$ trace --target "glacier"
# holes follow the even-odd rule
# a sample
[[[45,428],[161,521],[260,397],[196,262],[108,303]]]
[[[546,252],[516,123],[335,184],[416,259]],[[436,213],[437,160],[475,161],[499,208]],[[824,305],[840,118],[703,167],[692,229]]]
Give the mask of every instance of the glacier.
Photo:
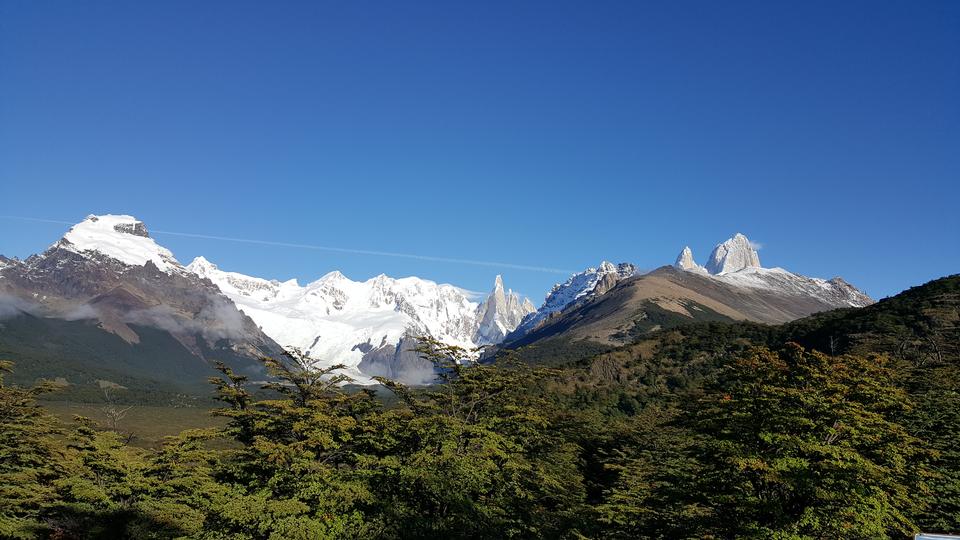
[[[440,284],[416,277],[392,278],[382,274],[365,281],[353,281],[335,270],[303,286],[295,280],[279,281],[259,278],[222,270],[203,257],[198,257],[186,267],[188,271],[209,280],[260,326],[265,333],[284,347],[299,349],[321,367],[339,364],[347,366],[345,373],[358,384],[372,384],[375,370],[367,369],[365,360],[386,355],[400,359],[404,351],[396,351],[398,346],[418,336],[429,336],[445,343],[471,350],[477,347],[499,343],[534,307],[529,301],[510,291],[504,291],[502,277],[496,276],[493,292],[482,303],[472,302],[470,292],[449,284]]]

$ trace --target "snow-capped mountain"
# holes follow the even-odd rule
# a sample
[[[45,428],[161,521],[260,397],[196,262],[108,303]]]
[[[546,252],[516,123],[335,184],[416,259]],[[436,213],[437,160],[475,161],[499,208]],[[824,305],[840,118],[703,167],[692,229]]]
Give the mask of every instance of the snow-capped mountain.
[[[262,374],[258,356],[279,354],[281,348],[215,287],[185,270],[169,250],[159,245],[150,237],[144,224],[132,216],[120,215],[91,216],[76,225],[45,251],[20,261],[5,258],[0,265],[0,307],[11,317],[20,317],[18,324],[22,331],[47,333],[45,347],[54,349],[60,345],[78,357],[91,352],[92,369],[123,373],[138,363],[157,358],[152,375],[167,381],[186,379],[206,387],[205,378],[213,374],[212,361],[225,361],[250,375]],[[51,333],[51,324],[64,332],[60,334]]]
[[[79,331],[92,354],[87,369],[127,369],[132,361],[155,362],[162,357],[177,356],[177,365],[156,364],[167,378],[195,377],[215,360],[226,360],[245,369],[256,370],[256,356],[280,354],[281,346],[299,348],[323,365],[344,364],[357,383],[370,383],[375,375],[412,383],[430,383],[435,377],[434,367],[412,351],[415,336],[427,335],[446,343],[469,348],[499,344],[529,342],[560,333],[612,342],[625,335],[634,335],[640,321],[652,328],[664,312],[773,323],[779,323],[835,307],[864,306],[873,302],[867,295],[839,278],[828,280],[797,275],[781,268],[762,268],[757,251],[745,236],[740,233],[715,247],[706,265],[697,264],[689,247],[682,251],[674,264],[641,276],[633,264],[603,262],[554,286],[539,309],[506,287],[497,275],[492,292],[479,303],[472,292],[414,277],[395,279],[383,275],[357,282],[335,271],[303,286],[294,280],[280,282],[224,271],[200,256],[184,268],[170,251],[153,240],[142,222],[129,215],[88,216],[42,253],[21,261],[0,256],[0,331],[17,317],[23,333],[48,336],[46,346],[63,337],[64,351],[78,348],[73,336]],[[63,320],[62,337],[56,337],[46,321]],[[12,334],[0,332],[0,344]]]
[[[92,215],[76,225],[44,252],[22,261],[0,257],[0,299],[5,311],[69,320],[91,320],[99,329],[135,346],[151,328],[168,333],[194,356],[210,361],[226,356],[224,347],[251,360],[262,354],[279,355],[280,346],[299,348],[325,365],[346,364],[352,377],[360,383],[370,382],[372,376],[381,375],[414,383],[431,382],[434,368],[410,351],[413,336],[428,335],[446,343],[469,348],[498,343],[534,308],[528,300],[504,288],[498,275],[492,292],[480,303],[473,300],[474,294],[459,288],[414,277],[395,279],[381,275],[363,282],[353,281],[335,271],[303,286],[293,280],[278,282],[221,270],[201,256],[184,268],[170,251],[151,238],[144,223],[129,215]]]
[[[150,237],[144,224],[132,216],[124,215],[90,215],[82,222],[74,226],[58,241],[49,249],[61,249],[73,252],[89,258],[108,258],[132,267],[144,266],[148,261],[165,273],[182,272],[183,268],[170,251],[159,245]]]
[[[537,327],[552,316],[571,308],[608,291],[621,280],[637,275],[637,268],[629,263],[614,264],[603,260],[598,267],[591,267],[573,275],[563,283],[555,284],[547,296],[542,306],[534,312],[525,317],[513,335],[522,335]]]
[[[737,233],[731,238],[717,245],[710,255],[708,263],[703,267],[695,263],[690,247],[685,247],[678,257],[674,266],[679,269],[708,276],[719,281],[740,287],[776,291],[786,294],[816,298],[831,306],[840,307],[863,307],[874,302],[871,298],[839,277],[828,280],[803,276],[788,271],[782,268],[763,268],[760,263],[759,254],[745,234]]]
[[[739,233],[714,248],[706,265],[697,264],[690,248],[685,246],[671,266],[663,267],[641,276],[632,265],[624,263],[618,266],[605,262],[601,265],[573,275],[566,282],[555,285],[541,308],[524,319],[519,327],[505,339],[507,347],[519,347],[562,334],[571,339],[586,339],[612,344],[636,334],[637,328],[661,328],[660,324],[651,322],[659,319],[672,320],[665,313],[681,315],[673,323],[686,320],[751,320],[775,325],[825,310],[843,307],[861,307],[874,303],[868,296],[839,277],[827,280],[802,276],[780,268],[762,268],[756,248],[747,237]]]
[[[501,277],[497,276],[493,291],[481,305],[471,300],[471,293],[452,285],[440,284],[415,277],[396,279],[381,275],[362,282],[350,280],[339,272],[331,272],[317,280],[302,286],[295,280],[280,282],[224,271],[200,256],[187,266],[187,270],[213,283],[270,336],[283,346],[299,348],[322,365],[346,364],[349,374],[357,383],[368,383],[374,375],[388,376],[410,383],[428,383],[434,378],[433,369],[408,351],[413,337],[427,335],[446,343],[467,348],[499,343],[507,333],[515,328],[523,316],[534,311],[532,304],[511,291],[505,291]]]

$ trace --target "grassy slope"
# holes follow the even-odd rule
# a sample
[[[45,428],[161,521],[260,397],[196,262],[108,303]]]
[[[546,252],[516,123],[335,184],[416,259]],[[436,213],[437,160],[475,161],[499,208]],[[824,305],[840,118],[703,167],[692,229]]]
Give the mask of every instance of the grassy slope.
[[[225,425],[225,419],[211,415],[211,407],[182,407],[138,405],[129,410],[126,416],[117,425],[119,432],[132,434],[131,444],[147,448],[158,448],[164,437],[176,435],[185,430],[221,426]],[[75,416],[83,416],[93,419],[99,424],[105,426],[109,424],[107,416],[102,412],[100,404],[62,401],[43,401],[42,405],[61,420],[70,423]]]
[[[16,367],[11,382],[30,385],[40,378],[65,380],[70,385],[50,398],[57,400],[80,401],[99,401],[103,395],[97,380],[105,380],[125,387],[129,392],[118,393],[117,398],[145,404],[179,404],[185,400],[192,401],[208,399],[212,392],[206,378],[217,374],[211,365],[188,350],[167,332],[153,328],[132,326],[140,338],[140,343],[128,343],[118,336],[105,331],[89,320],[72,321],[36,317],[26,314],[0,321],[0,359],[13,361]],[[204,351],[208,357],[220,359],[235,368],[248,368],[254,364],[251,360],[238,358],[229,351]]]

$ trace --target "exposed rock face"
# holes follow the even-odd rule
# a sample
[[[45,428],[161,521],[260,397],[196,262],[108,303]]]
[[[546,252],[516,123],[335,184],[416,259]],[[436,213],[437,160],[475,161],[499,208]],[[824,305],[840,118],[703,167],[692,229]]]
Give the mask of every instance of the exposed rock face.
[[[706,272],[706,269],[702,266],[696,263],[693,257],[692,251],[688,246],[683,248],[682,252],[678,256],[674,265],[677,268],[688,271]]]
[[[437,375],[437,369],[432,362],[421,357],[415,350],[417,343],[415,338],[407,336],[403,338],[396,344],[385,344],[380,347],[366,351],[358,367],[361,372],[370,377],[384,377],[408,385],[417,386],[431,384],[435,382]]]
[[[705,268],[711,274],[720,274],[739,271],[748,268],[756,268],[760,267],[759,255],[745,235],[738,233],[731,238],[715,247]]]
[[[118,232],[125,233],[146,238],[150,238],[148,232],[145,226],[142,222],[136,221],[132,223],[119,223],[114,225],[114,230]]]
[[[496,276],[494,289],[478,308],[478,327],[474,337],[474,342],[478,345],[486,345],[500,343],[508,333],[517,327],[525,316],[537,310],[527,298],[521,298],[511,291],[504,292],[502,276]]]

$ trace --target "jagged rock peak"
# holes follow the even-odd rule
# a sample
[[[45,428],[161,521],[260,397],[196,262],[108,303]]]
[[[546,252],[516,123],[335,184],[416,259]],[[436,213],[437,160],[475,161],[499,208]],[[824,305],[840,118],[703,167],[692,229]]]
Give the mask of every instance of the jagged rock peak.
[[[705,272],[706,270],[700,265],[696,263],[693,257],[692,251],[689,246],[685,246],[678,256],[674,264],[675,267],[687,271],[692,271]]]
[[[574,274],[574,276],[581,275],[597,274],[601,275],[612,274],[617,274],[621,277],[628,277],[637,273],[637,267],[630,263],[623,263],[615,264],[604,260],[595,268],[588,268],[583,272],[579,274]],[[556,284],[553,289],[558,288],[562,284]]]
[[[714,275],[740,271],[746,268],[757,268],[761,267],[758,253],[748,238],[741,233],[737,233],[731,238],[715,247],[705,268],[707,272]]]
[[[505,336],[519,325],[525,316],[536,311],[532,303],[525,297],[522,301],[520,296],[511,290],[505,291],[502,276],[496,275],[493,291],[477,308],[477,314],[478,326],[472,340],[479,345],[485,345],[498,343],[503,340]]]

